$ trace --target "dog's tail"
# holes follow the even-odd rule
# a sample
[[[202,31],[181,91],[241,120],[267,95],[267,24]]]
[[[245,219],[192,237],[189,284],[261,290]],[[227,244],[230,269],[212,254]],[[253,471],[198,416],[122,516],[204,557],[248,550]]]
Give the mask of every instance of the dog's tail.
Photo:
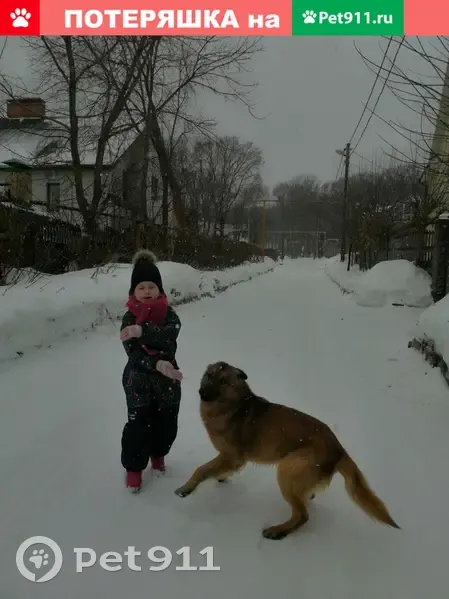
[[[346,454],[338,463],[336,469],[344,477],[346,491],[354,503],[358,505],[369,517],[377,521],[400,530],[400,528],[392,518],[383,502],[380,500],[370,488],[363,474],[352,459]]]

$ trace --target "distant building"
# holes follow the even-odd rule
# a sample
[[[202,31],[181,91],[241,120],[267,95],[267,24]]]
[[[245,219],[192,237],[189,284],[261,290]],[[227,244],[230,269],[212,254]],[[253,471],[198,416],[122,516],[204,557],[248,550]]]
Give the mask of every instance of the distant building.
[[[7,101],[6,117],[0,119],[0,194],[6,195],[14,203],[24,205],[39,213],[54,214],[71,224],[82,225],[82,220],[76,196],[72,156],[70,149],[70,129],[60,120],[47,117],[45,102],[40,98],[21,98]],[[134,132],[127,134],[108,142],[101,175],[102,179],[104,200],[99,210],[98,227],[122,228],[128,225],[137,211],[142,212],[142,206],[137,206],[140,186],[140,171],[144,157],[142,138]],[[80,130],[80,137],[87,137],[78,144],[81,150],[81,165],[84,196],[89,203],[94,183],[96,152],[96,140],[88,140],[86,131]],[[161,191],[157,161],[153,158],[148,176],[146,210],[148,219],[155,224],[162,222]]]

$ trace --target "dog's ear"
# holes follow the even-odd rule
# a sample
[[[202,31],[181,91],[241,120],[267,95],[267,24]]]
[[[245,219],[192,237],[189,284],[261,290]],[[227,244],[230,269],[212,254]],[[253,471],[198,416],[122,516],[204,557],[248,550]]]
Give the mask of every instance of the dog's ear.
[[[240,369],[236,369],[238,376],[243,380],[247,380],[248,378],[247,374],[242,370]]]

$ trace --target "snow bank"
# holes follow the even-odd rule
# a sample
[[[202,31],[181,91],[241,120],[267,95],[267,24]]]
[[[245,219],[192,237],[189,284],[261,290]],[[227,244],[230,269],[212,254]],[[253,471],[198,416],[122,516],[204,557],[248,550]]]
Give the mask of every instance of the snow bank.
[[[354,266],[348,273],[347,268],[347,262],[341,263],[339,255],[327,260],[324,269],[326,273],[333,282],[339,286],[344,293],[354,293],[357,287],[357,282],[362,273],[360,271],[358,266]]]
[[[329,277],[346,292],[354,294],[357,305],[367,307],[379,307],[389,304],[398,304],[413,307],[426,308],[432,305],[431,286],[431,276],[425,271],[406,260],[395,260],[380,262],[367,272],[361,272],[358,267],[346,272],[346,265],[341,264],[337,258],[332,258],[326,266],[326,271]]]
[[[443,299],[426,309],[420,316],[416,329],[415,340],[425,343],[419,348],[424,354],[429,353],[428,357],[438,363],[440,356],[448,366],[449,364],[449,296],[445,296]]]
[[[358,305],[365,306],[381,306],[395,303],[413,307],[425,308],[432,305],[431,286],[431,276],[424,270],[415,266],[412,262],[405,260],[394,260],[379,263],[360,278],[360,285],[356,291]]]
[[[89,269],[52,276],[40,274],[30,284],[30,272],[24,272],[22,278],[13,286],[6,287],[0,295],[0,360],[11,359],[30,349],[49,346],[54,342],[73,333],[91,330],[107,319],[114,321],[124,314],[132,269],[131,265],[111,264],[101,269]],[[186,264],[167,262],[158,263],[162,276],[166,293],[171,304],[175,305],[206,297],[212,297],[231,286],[251,279],[274,269],[274,261],[266,257],[263,262],[245,264],[223,271],[199,271]]]

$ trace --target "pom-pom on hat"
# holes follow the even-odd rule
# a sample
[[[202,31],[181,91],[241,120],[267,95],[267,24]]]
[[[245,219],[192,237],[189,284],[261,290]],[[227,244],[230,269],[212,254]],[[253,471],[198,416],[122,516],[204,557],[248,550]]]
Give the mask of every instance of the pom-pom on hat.
[[[152,282],[156,284],[163,295],[165,293],[163,288],[161,274],[156,264],[157,260],[155,254],[148,250],[143,249],[136,252],[132,260],[132,263],[134,267],[131,277],[131,284],[129,292],[130,296],[134,295],[136,286],[143,282]]]

